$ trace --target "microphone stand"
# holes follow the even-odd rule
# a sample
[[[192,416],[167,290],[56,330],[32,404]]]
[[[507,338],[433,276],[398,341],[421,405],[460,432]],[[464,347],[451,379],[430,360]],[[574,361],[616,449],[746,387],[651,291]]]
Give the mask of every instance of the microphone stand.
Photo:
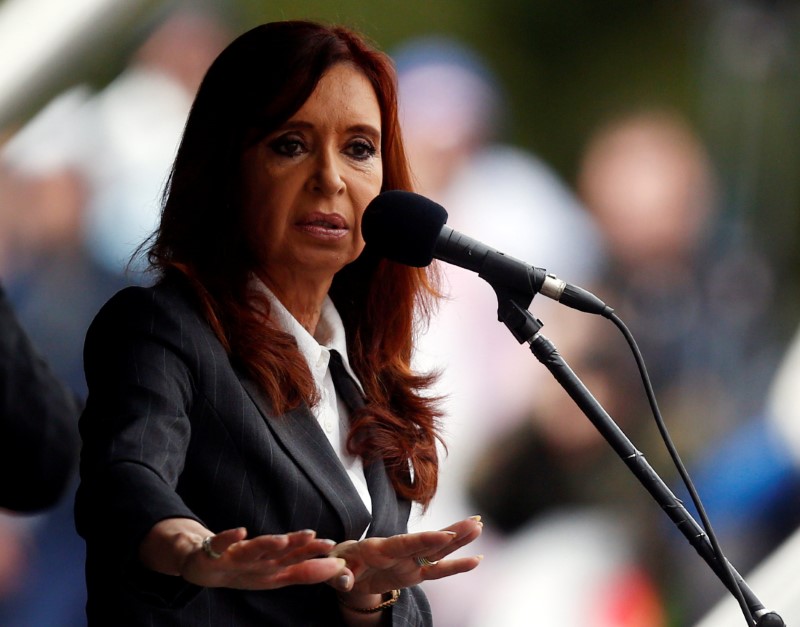
[[[735,597],[740,589],[757,627],[785,627],[785,623],[777,613],[768,611],[728,561],[720,562],[705,532],[647,461],[589,391],[558,352],[554,345],[539,332],[543,325],[527,310],[534,296],[492,285],[498,297],[498,319],[505,324],[520,343],[528,342],[535,357],[545,366],[606,440],[726,587]]]

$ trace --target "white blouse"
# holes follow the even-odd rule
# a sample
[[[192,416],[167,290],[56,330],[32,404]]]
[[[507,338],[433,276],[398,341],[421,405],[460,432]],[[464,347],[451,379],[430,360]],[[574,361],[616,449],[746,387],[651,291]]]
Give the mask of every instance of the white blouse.
[[[346,443],[349,427],[349,408],[336,393],[329,368],[330,350],[335,350],[340,353],[345,369],[363,392],[363,387],[348,362],[345,332],[342,320],[331,299],[327,295],[322,306],[320,318],[313,336],[303,327],[260,279],[254,277],[255,286],[266,295],[271,305],[271,317],[281,330],[292,335],[296,339],[299,350],[307,362],[321,399],[311,410],[331,444],[368,511],[373,511],[361,458],[347,452]]]

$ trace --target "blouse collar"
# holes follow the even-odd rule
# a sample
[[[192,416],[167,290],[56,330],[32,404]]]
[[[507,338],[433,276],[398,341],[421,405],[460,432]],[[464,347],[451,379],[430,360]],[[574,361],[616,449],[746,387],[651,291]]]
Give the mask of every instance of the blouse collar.
[[[252,281],[255,288],[266,296],[271,308],[270,316],[279,329],[291,335],[296,339],[299,350],[305,359],[319,387],[327,370],[330,357],[330,350],[335,350],[341,355],[345,368],[350,376],[362,387],[349,363],[345,330],[343,322],[331,298],[327,294],[323,302],[319,319],[313,336],[295,318],[260,278],[254,275]]]

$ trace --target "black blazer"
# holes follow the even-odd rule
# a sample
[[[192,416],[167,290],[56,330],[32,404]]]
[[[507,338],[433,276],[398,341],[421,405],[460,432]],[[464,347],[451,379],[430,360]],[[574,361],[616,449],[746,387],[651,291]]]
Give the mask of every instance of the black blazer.
[[[193,295],[182,281],[173,280],[152,288],[132,287],[121,291],[101,309],[87,335],[84,356],[89,395],[80,423],[82,440],[81,482],[76,499],[76,524],[87,545],[88,624],[104,626],[325,626],[342,624],[334,590],[327,585],[295,586],[260,592],[202,588],[142,568],[135,558],[140,540],[155,523],[170,516],[194,518],[215,532],[244,525],[250,537],[311,528],[321,537],[340,541],[359,538],[369,524],[369,536],[388,536],[405,532],[411,504],[397,497],[380,462],[364,467],[374,509],[370,516],[311,411],[305,405],[285,415],[276,415],[258,387],[238,372],[196,306]],[[431,625],[430,608],[420,588],[407,588],[391,611],[392,625]]]

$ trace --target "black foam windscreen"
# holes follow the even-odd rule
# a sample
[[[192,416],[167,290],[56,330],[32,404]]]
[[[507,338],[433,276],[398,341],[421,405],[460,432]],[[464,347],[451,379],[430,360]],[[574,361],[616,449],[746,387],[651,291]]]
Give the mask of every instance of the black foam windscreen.
[[[396,262],[415,267],[423,267],[429,265],[433,259],[438,237],[449,215],[442,206],[423,196],[407,191],[395,190],[381,193],[368,204],[362,219],[362,234],[367,246],[372,252]]]

